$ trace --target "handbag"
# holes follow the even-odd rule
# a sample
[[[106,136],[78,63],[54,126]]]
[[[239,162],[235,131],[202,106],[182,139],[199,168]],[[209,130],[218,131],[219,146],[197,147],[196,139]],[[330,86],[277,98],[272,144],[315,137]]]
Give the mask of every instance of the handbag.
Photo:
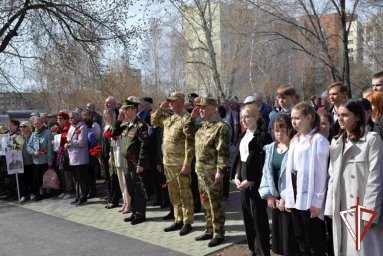
[[[51,168],[50,168],[44,173],[43,177],[43,181],[42,188],[60,189],[59,179],[57,173]]]

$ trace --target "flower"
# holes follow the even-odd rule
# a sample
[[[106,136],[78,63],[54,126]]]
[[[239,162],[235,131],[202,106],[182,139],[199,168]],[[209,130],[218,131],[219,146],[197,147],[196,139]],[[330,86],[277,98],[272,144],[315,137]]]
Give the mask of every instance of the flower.
[[[111,138],[112,138],[112,134],[111,131],[105,131],[104,136],[104,137],[108,139]]]
[[[102,151],[102,147],[101,146],[97,146],[95,147],[90,149],[89,151],[91,156],[92,156],[96,158],[98,158],[100,155]]]
[[[53,127],[51,132],[54,133],[59,133],[59,128],[60,127],[56,126],[54,127]]]
[[[40,151],[42,155],[46,155],[47,153],[46,149],[43,147],[43,149],[42,147]]]
[[[205,194],[203,194],[199,197],[201,197],[201,201],[204,202],[206,202],[207,199]]]
[[[79,130],[75,130],[74,133],[78,135],[82,132]]]

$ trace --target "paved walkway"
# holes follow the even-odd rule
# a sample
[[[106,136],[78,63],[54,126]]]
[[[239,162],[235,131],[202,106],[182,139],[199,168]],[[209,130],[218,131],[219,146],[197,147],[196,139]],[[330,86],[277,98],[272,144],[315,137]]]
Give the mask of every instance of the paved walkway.
[[[206,255],[246,239],[240,206],[240,193],[232,187],[229,200],[226,201],[226,217],[225,230],[226,228],[225,242],[219,246],[212,248],[207,247],[208,241],[196,241],[193,239],[204,231],[204,218],[203,213],[199,213],[195,214],[195,220],[192,233],[182,237],[178,235],[178,232],[170,232],[166,233],[162,230],[171,224],[171,221],[163,221],[162,217],[168,213],[167,209],[159,209],[159,207],[148,206],[147,213],[147,221],[143,223],[133,226],[129,223],[123,222],[123,219],[128,216],[117,212],[117,208],[108,210],[104,208],[105,202],[98,198],[89,200],[88,206],[80,207],[75,207],[69,204],[70,201],[56,198],[49,199],[38,202],[34,202],[26,203],[20,206],[28,209],[92,227],[111,232],[124,236],[136,239],[188,255]]]

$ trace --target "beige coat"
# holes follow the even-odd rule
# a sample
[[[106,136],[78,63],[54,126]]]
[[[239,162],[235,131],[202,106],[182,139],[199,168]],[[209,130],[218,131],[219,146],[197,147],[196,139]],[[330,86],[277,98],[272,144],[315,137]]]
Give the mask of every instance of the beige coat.
[[[337,140],[333,140],[330,149],[330,164],[329,171],[330,177],[326,201],[325,214],[333,217],[333,229],[334,249],[335,255],[383,255],[383,218],[381,214],[383,199],[383,144],[379,135],[374,132],[367,132],[357,143],[344,144],[343,135]],[[349,209],[356,204],[357,197],[360,197],[360,205],[377,211],[377,215],[374,221],[374,225],[367,233],[361,244],[361,250],[357,253],[355,246],[355,242],[347,230],[339,212]],[[348,214],[347,219],[355,231],[355,214]],[[362,215],[363,220],[369,220],[370,215]]]

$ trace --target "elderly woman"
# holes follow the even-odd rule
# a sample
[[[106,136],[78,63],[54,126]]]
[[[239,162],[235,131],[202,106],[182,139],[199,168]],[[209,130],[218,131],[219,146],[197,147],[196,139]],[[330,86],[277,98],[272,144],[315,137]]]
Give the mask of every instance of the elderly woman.
[[[30,122],[26,121],[25,121],[20,124],[20,127],[22,135],[24,142],[22,146],[22,152],[24,168],[24,172],[21,177],[21,194],[22,196],[20,202],[24,202],[29,199],[28,198],[29,192],[31,195],[36,192],[34,191],[33,190],[33,161],[32,156],[28,153],[27,148],[27,144],[29,141],[31,137],[32,133],[32,126]]]
[[[71,125],[68,132],[67,137],[67,142],[63,147],[68,150],[69,160],[69,167],[75,180],[76,200],[70,203],[78,206],[82,206],[87,204],[87,197],[89,190],[88,182],[89,180],[87,168],[89,161],[87,127],[84,121],[82,121],[82,115],[78,112],[74,111],[69,114],[69,120]]]
[[[66,199],[72,198],[74,195],[74,180],[72,175],[69,169],[69,160],[68,151],[63,147],[67,142],[67,135],[69,131],[70,127],[69,116],[66,112],[60,111],[57,115],[58,124],[59,124],[57,133],[61,135],[60,141],[60,145],[58,149],[57,159],[58,167],[62,174],[61,180],[62,182],[63,193],[59,197]]]
[[[51,142],[52,140],[52,135],[50,131],[45,127],[42,117],[35,117],[33,120],[33,126],[35,130],[32,134],[27,144],[27,150],[29,154],[33,156],[34,172],[34,183],[33,190],[37,194],[31,194],[31,200],[37,199],[35,201],[41,200],[44,190],[39,191],[39,189],[42,185],[42,178],[44,174],[47,169],[52,167],[53,157],[53,150]]]

